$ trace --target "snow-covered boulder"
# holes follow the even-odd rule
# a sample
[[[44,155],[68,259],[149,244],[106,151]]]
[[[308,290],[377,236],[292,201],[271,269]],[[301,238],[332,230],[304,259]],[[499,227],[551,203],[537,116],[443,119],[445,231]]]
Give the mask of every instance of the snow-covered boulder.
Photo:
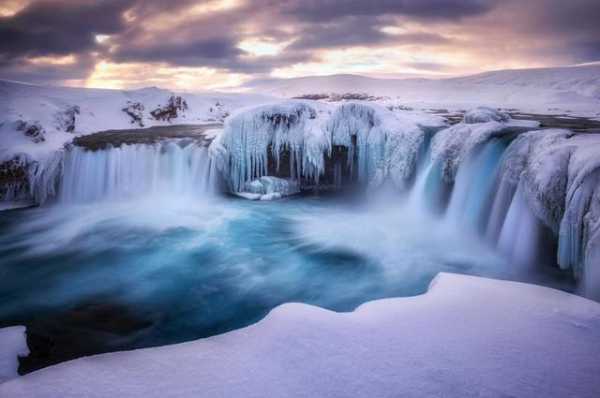
[[[509,115],[492,108],[488,107],[481,106],[470,110],[465,113],[463,119],[464,123],[471,124],[479,123],[496,122],[507,122],[511,119]]]
[[[187,343],[86,357],[50,367],[0,384],[0,396],[13,398],[88,397],[247,397],[414,397],[433,396],[456,397],[497,397],[596,398],[600,389],[600,304],[557,290],[532,285],[460,275],[439,274],[427,293],[416,297],[387,299],[367,303],[350,313],[338,313],[304,304],[285,304],[276,308],[262,321],[240,330]]]

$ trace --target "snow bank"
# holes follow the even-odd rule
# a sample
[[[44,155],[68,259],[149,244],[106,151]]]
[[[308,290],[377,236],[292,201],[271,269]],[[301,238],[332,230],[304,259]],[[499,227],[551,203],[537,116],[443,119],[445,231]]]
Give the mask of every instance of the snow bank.
[[[266,397],[399,397],[441,396],[456,397],[482,396],[487,397],[596,397],[600,387],[598,376],[600,369],[600,305],[586,299],[543,287],[460,275],[441,274],[433,281],[428,294],[411,298],[389,299],[367,303],[351,313],[337,313],[303,304],[286,304],[276,308],[264,319],[255,325],[225,334],[182,344],[88,357],[50,367],[0,385],[0,396],[33,398],[104,397],[108,396],[131,397]]]
[[[18,356],[25,356],[29,354],[29,350],[27,345],[25,333],[25,327],[21,326],[13,326],[15,327],[0,328],[0,384],[6,381],[14,378],[18,376]]]

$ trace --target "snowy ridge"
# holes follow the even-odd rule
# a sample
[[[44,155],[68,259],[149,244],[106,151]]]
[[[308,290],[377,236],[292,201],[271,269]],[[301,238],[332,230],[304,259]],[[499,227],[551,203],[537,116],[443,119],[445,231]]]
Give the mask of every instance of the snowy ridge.
[[[254,325],[224,334],[183,344],[98,355],[56,365],[0,384],[0,395],[14,398],[93,397],[198,397],[226,396],[247,397],[281,396],[292,397],[337,396],[370,397],[471,396],[498,397],[509,396],[532,397],[595,397],[600,386],[597,376],[599,371],[600,337],[596,332],[600,327],[600,304],[553,289],[518,283],[442,273],[434,279],[427,294],[414,297],[381,300],[367,303],[350,313],[337,313],[304,304],[285,304],[274,309],[266,318]],[[559,359],[572,358],[568,367]]]
[[[270,97],[253,94],[202,94],[178,93],[156,88],[147,88],[135,90],[116,90],[39,86],[4,81],[0,81],[0,163],[19,154],[26,154],[33,160],[40,160],[62,147],[76,136],[112,129],[127,129],[174,124],[198,124],[223,120],[231,111],[250,104],[257,104],[272,101]],[[20,121],[28,126],[38,124],[43,131],[44,140],[37,143],[17,128]],[[136,119],[125,111],[132,104],[137,104],[140,120]],[[180,105],[176,113],[163,112],[170,104],[176,107]],[[154,110],[161,110],[153,115]]]
[[[414,107],[443,107],[453,109],[483,105],[510,108],[539,113],[549,113],[566,112],[597,117],[600,104],[600,64],[564,67],[508,70],[494,71],[463,77],[440,79],[380,79],[351,75],[317,76],[252,82],[248,86],[253,92],[269,94],[286,98],[309,94],[320,94],[357,92],[377,96],[386,96]]]

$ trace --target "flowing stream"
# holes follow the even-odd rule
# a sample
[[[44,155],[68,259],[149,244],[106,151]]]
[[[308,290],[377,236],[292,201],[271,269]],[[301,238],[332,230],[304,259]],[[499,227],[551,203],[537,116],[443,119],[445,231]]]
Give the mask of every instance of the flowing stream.
[[[326,196],[299,196],[272,202],[253,202],[213,193],[212,169],[204,148],[188,142],[169,142],[153,145],[133,145],[93,152],[75,148],[65,156],[63,180],[56,203],[36,208],[0,212],[0,326],[26,324],[41,347],[24,364],[25,371],[86,354],[180,342],[221,333],[257,322],[276,306],[286,302],[304,302],[337,311],[350,311],[368,300],[422,294],[436,273],[444,271],[530,282],[571,290],[573,286],[569,277],[550,266],[515,266],[502,252],[520,250],[519,256],[530,257],[521,238],[511,233],[511,218],[522,219],[527,215],[517,198],[506,205],[507,221],[501,226],[491,226],[494,211],[493,184],[505,143],[493,140],[458,173],[456,184],[444,216],[431,211],[425,195],[432,195],[438,176],[435,165],[424,165],[411,194],[404,198],[389,194],[359,202]],[[500,250],[483,237],[493,229],[500,238]],[[44,342],[54,350],[44,351]]]

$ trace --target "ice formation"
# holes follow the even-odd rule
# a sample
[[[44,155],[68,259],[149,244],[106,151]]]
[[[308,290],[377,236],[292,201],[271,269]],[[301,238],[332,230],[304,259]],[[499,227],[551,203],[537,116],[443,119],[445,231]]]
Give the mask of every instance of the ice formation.
[[[414,121],[402,118],[386,109],[374,104],[348,102],[333,108],[316,102],[300,101],[288,101],[272,105],[266,105],[241,111],[227,120],[223,134],[216,138],[211,145],[211,153],[228,181],[232,192],[242,192],[246,183],[262,176],[279,172],[284,152],[289,151],[290,178],[304,179],[317,183],[325,171],[326,158],[331,156],[333,146],[345,147],[348,153],[344,167],[362,183],[391,178],[398,182],[407,180],[414,174],[418,156],[426,140],[426,132]]]
[[[264,176],[257,179],[246,183],[242,192],[236,192],[237,195],[250,200],[270,200],[279,199],[283,197],[292,195],[300,192],[299,184],[297,180],[279,178],[271,176]]]
[[[520,181],[529,206],[538,219],[558,236],[558,264],[563,268],[572,268],[576,276],[585,277],[585,266],[598,266],[591,262],[585,261],[594,257],[593,251],[599,243],[597,230],[600,217],[600,190],[599,186],[600,166],[600,141],[596,135],[575,134],[566,130],[544,130],[525,134],[512,143],[508,150],[504,165],[508,181],[514,183]]]

